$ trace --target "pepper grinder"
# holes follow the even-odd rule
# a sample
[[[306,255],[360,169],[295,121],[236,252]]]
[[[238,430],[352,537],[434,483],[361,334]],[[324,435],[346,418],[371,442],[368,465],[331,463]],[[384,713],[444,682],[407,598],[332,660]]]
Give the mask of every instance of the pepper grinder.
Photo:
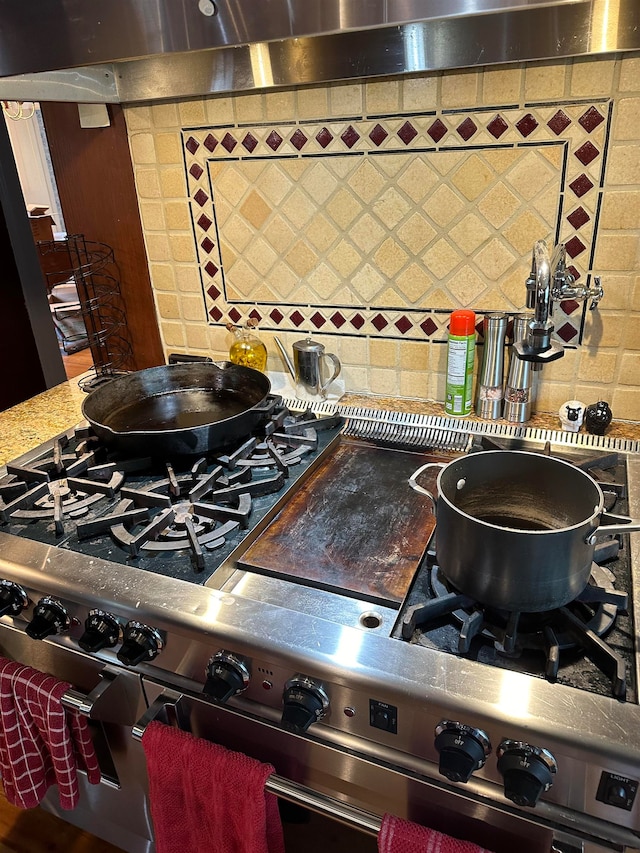
[[[505,392],[504,415],[505,420],[512,423],[523,423],[529,420],[532,411],[533,391],[533,377],[531,367],[532,363],[518,357],[512,345],[507,383]],[[513,344],[525,340],[528,334],[530,322],[535,318],[533,312],[527,312],[514,315],[513,330]]]
[[[495,420],[501,417],[503,394],[504,370],[504,346],[507,324],[507,316],[501,312],[484,315],[483,322],[484,344],[482,361],[478,377],[476,409],[477,416],[484,419]]]

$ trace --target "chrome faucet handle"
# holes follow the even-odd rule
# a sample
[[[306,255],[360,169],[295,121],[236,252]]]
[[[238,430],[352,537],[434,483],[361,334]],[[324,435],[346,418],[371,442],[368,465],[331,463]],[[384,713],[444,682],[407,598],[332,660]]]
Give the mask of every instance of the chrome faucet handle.
[[[586,297],[592,300],[588,310],[594,310],[598,305],[604,296],[604,289],[602,285],[600,276],[594,276],[594,287],[587,290]]]
[[[575,281],[571,275],[569,280],[561,288],[553,290],[553,298],[560,300],[572,299],[583,300],[591,300],[589,307],[590,310],[594,310],[602,299],[604,295],[604,290],[599,276],[594,277],[594,283],[593,287],[586,287],[582,285],[575,285]]]

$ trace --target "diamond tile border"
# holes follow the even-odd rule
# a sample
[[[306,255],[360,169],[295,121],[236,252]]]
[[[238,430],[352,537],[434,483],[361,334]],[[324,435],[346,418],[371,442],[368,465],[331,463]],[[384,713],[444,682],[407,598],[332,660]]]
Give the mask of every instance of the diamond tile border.
[[[512,148],[561,144],[566,148],[565,166],[561,171],[557,230],[558,238],[566,243],[573,273],[579,278],[589,280],[597,235],[595,230],[601,199],[612,100],[606,99],[589,104],[573,102],[522,109],[505,109],[392,116],[337,121],[333,120],[249,127],[209,127],[182,129],[182,141],[192,223],[207,314],[210,324],[221,324],[251,314],[266,328],[278,331],[317,331],[337,335],[367,335],[372,337],[440,341],[446,337],[449,310],[435,304],[431,310],[378,308],[365,305],[349,309],[325,304],[309,305],[264,304],[232,301],[227,298],[214,209],[214,192],[207,163],[218,160],[239,160],[346,155],[368,156],[380,152],[428,152],[471,149]],[[557,335],[567,344],[577,343],[582,339],[585,311],[579,302],[556,304],[554,319]],[[477,310],[479,316],[494,309]]]

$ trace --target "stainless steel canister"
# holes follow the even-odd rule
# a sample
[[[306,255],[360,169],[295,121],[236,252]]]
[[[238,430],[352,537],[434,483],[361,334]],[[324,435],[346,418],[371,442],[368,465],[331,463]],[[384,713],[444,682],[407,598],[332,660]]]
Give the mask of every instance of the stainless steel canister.
[[[512,423],[523,423],[529,420],[532,410],[532,404],[534,395],[532,363],[519,358],[512,345],[507,381],[504,398],[504,419]],[[515,315],[513,326],[513,344],[526,339],[530,323],[534,317],[532,311]]]
[[[477,384],[476,412],[479,417],[485,419],[499,419],[502,414],[504,371],[504,348],[507,325],[507,316],[503,312],[484,315],[483,322],[484,343],[483,354]]]

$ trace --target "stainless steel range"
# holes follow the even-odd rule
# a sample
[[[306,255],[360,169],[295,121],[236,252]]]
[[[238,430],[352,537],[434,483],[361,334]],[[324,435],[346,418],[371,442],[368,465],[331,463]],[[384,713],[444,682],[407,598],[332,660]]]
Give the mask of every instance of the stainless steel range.
[[[107,451],[82,426],[15,461],[0,481],[0,653],[49,671],[75,684],[65,700],[93,720],[105,783],[83,787],[83,805],[65,817],[133,853],[154,850],[140,737],[150,719],[160,719],[276,765],[269,787],[279,795],[374,833],[385,810],[501,851],[640,850],[640,767],[637,626],[640,544],[634,535],[601,536],[587,589],[558,616],[481,611],[449,585],[436,563],[430,501],[410,489],[408,480],[419,466],[502,445],[550,453],[591,468],[615,514],[640,516],[640,459],[637,443],[322,404],[303,413],[275,398],[260,433],[208,459],[129,459]]]

